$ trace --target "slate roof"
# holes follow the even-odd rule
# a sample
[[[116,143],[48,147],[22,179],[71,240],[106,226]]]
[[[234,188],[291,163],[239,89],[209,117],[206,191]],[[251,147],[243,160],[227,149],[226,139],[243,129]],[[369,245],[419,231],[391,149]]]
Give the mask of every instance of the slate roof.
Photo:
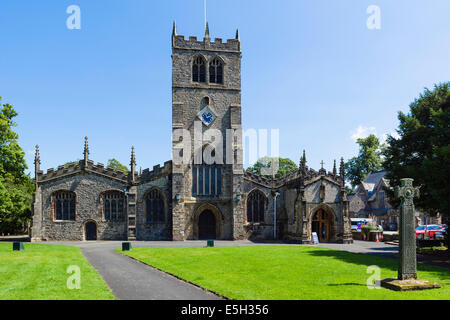
[[[363,186],[368,193],[370,193],[376,190],[376,188],[382,179],[383,179],[387,172],[384,170],[376,172],[370,173],[362,183]]]

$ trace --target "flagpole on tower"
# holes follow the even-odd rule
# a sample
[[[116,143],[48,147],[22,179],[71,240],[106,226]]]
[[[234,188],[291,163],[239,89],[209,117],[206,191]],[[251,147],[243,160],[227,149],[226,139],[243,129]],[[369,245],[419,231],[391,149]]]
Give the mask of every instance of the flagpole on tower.
[[[207,18],[207,0],[204,0],[204,24],[206,28]]]

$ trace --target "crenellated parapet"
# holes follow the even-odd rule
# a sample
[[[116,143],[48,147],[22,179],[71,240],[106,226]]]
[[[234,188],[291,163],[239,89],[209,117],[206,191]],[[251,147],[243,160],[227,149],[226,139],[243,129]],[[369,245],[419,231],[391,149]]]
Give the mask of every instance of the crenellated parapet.
[[[170,175],[172,172],[172,161],[166,161],[162,167],[159,165],[154,166],[152,170],[148,169],[144,169],[137,179],[137,183],[142,183],[151,181],[157,179],[161,177]]]
[[[127,175],[121,171],[116,171],[111,168],[105,168],[101,162],[96,164],[88,159],[86,163],[84,159],[77,162],[71,162],[60,166],[56,169],[50,167],[45,174],[41,169],[37,173],[37,178],[39,183],[42,183],[67,177],[83,172],[96,174],[102,176],[116,180],[119,180],[126,183],[127,179]]]
[[[273,179],[271,176],[265,176],[254,174],[249,172],[245,172],[244,178],[249,181],[267,187],[274,189],[278,189],[284,186],[294,186],[292,187],[303,185],[308,182],[317,180],[319,178],[324,178],[329,181],[341,186],[344,186],[344,180],[340,175],[336,175],[335,171],[331,172],[328,172],[322,168],[318,171],[307,167],[303,164],[302,170],[297,170],[289,173],[285,176],[278,178]]]
[[[245,171],[244,174],[244,179],[254,183],[259,184],[266,187],[271,188],[273,185],[273,181],[271,177],[269,176],[264,176],[256,174],[255,174]]]
[[[200,50],[228,52],[240,52],[241,50],[239,35],[239,31],[236,31],[236,35],[235,39],[228,39],[224,43],[222,38],[216,38],[212,42],[209,33],[209,28],[208,23],[206,23],[205,30],[205,35],[203,40],[198,40],[196,36],[191,36],[187,39],[182,35],[177,34],[176,22],[174,22],[173,30],[172,35],[172,45],[174,49]]]
[[[221,51],[221,52],[225,51],[240,52],[240,41],[236,39],[227,39],[224,43],[222,38],[215,38],[214,41],[210,42],[203,40],[198,40],[196,36],[191,36],[187,39],[182,35],[176,35],[173,40],[173,47],[176,49],[202,50]]]

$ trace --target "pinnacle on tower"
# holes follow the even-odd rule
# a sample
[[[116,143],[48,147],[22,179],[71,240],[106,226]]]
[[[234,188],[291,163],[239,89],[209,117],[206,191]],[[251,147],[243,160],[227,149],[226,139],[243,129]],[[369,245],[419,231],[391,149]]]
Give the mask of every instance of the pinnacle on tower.
[[[132,149],[131,154],[131,160],[130,164],[131,166],[136,165],[135,156],[134,146],[132,146],[131,151]]]
[[[205,29],[205,34],[204,38],[209,40],[210,39],[209,28],[208,22],[206,22]]]
[[[84,152],[84,163],[85,167],[87,166],[89,158],[89,151],[88,142],[88,138],[86,135],[85,139]]]
[[[35,180],[37,186],[38,174],[39,170],[40,172],[40,160],[39,147],[40,146],[36,145],[35,158],[34,162],[35,166]]]
[[[305,170],[306,168],[306,157],[305,150],[303,150],[303,154],[301,158],[300,157],[300,162],[299,169],[301,170]]]
[[[240,41],[240,38],[239,29],[236,30],[236,35],[235,39]]]
[[[131,169],[130,175],[130,179],[133,184],[135,181],[135,174],[136,164],[135,155],[134,146],[132,146],[131,153],[130,169]]]
[[[172,37],[173,37],[177,36],[177,32],[176,21],[175,19],[173,22],[173,28]]]
[[[37,169],[39,170],[39,168],[38,168],[41,162],[40,161],[39,147],[40,146],[36,145],[35,150],[35,157],[34,164],[35,164]]]
[[[333,175],[336,176],[337,172],[336,164],[336,160],[334,160],[333,171]]]
[[[340,175],[343,180],[344,178],[345,172],[344,165],[344,161],[343,157],[341,157],[340,166]]]

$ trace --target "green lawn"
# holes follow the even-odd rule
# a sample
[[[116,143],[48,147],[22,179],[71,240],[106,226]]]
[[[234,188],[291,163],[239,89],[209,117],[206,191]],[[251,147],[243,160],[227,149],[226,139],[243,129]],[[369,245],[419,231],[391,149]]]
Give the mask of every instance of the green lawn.
[[[103,280],[96,271],[83,256],[79,248],[69,246],[25,243],[25,251],[12,251],[12,243],[0,243],[0,300],[14,300],[18,299],[47,300],[62,299],[66,300],[85,299],[114,299],[113,295]],[[72,275],[66,272],[68,267],[72,265],[80,267],[80,289],[67,289],[67,279]]]
[[[397,260],[316,247],[298,246],[260,246],[256,247],[175,248],[135,248],[126,254],[145,263],[233,299],[395,299],[450,299],[450,269],[420,264],[418,274],[420,278],[435,281],[442,285],[442,289],[410,292],[397,292],[385,289],[368,289],[366,282],[370,274],[366,273],[368,265],[378,265],[381,269],[381,278],[395,278],[397,274]]]

